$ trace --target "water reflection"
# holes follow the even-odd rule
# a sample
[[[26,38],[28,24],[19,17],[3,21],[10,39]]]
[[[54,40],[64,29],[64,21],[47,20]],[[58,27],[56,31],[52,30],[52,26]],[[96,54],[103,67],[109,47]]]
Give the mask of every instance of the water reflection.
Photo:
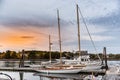
[[[24,73],[23,72],[19,72],[20,78],[20,80],[23,80]]]
[[[40,80],[39,77],[40,76],[33,76],[34,73],[28,72],[19,72],[5,71],[0,71],[0,73],[3,73],[8,75],[11,76],[12,80]],[[0,75],[0,79],[0,80],[2,80],[6,79],[7,80],[11,80],[7,78],[9,77],[5,76],[3,77],[3,75]],[[1,79],[1,78],[3,78],[5,79]]]
[[[80,74],[47,74],[41,73],[37,73],[33,75],[35,76],[39,76],[40,78],[40,80],[103,80],[103,76],[101,75],[99,75],[95,77],[94,75]]]
[[[16,62],[12,61],[13,62],[7,61],[5,61],[3,66],[8,67],[12,67],[16,66]]]
[[[105,75],[104,78],[104,80],[120,80],[120,75]]]
[[[19,65],[20,61],[14,61],[10,60],[6,60],[4,61],[0,61],[0,67],[19,67]],[[25,67],[26,65],[35,64],[40,64],[40,61],[36,61],[32,60],[31,61],[27,60],[29,61],[24,61]]]
[[[91,75],[83,74],[44,74],[38,73],[24,72],[16,72],[8,71],[10,72],[6,71],[0,71],[0,73],[4,73],[9,75],[11,76],[13,80],[120,80],[120,76],[114,75],[107,75],[103,76],[105,75],[101,76],[103,75],[94,76],[90,74]],[[0,61],[0,67],[5,67],[3,66],[8,67],[18,67],[19,65],[19,61]],[[120,61],[109,61],[108,63],[109,65],[120,64]],[[39,64],[40,62],[41,61],[36,62],[38,61],[34,62],[36,61],[25,61],[25,65],[27,64],[36,63],[34,64]],[[3,78],[3,76],[4,75],[0,75],[0,78]],[[6,79],[7,77],[4,76]]]

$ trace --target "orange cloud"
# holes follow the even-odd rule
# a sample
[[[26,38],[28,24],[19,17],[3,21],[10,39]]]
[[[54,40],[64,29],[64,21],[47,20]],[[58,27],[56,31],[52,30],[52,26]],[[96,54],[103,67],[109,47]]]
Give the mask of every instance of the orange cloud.
[[[25,44],[30,43],[34,40],[32,39],[28,38],[30,39],[26,38],[22,38],[19,36],[10,36],[8,37],[7,38],[7,42],[8,44],[17,45],[21,45]]]
[[[31,27],[26,29],[20,30],[22,29],[15,29],[4,27],[3,26],[1,31],[0,29],[0,37],[1,35],[0,41],[0,45],[2,45],[1,49],[6,50],[11,49],[9,50],[14,50],[29,49],[35,49],[40,50],[38,49],[43,50],[48,50],[49,41],[49,37],[48,34],[50,30],[49,30],[45,28],[41,28]],[[56,40],[55,38],[54,40],[52,36],[52,41],[55,40]],[[55,29],[52,29],[52,32],[54,32],[53,30]]]
[[[33,36],[28,36],[24,35],[26,36],[21,36],[21,38],[28,39],[29,38],[30,39],[35,37]]]

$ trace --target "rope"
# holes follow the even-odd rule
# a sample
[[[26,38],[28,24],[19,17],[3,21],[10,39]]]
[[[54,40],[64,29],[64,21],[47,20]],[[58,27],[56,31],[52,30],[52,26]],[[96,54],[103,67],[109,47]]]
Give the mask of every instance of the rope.
[[[89,36],[92,44],[94,48],[96,53],[98,53],[96,48],[95,45],[95,44],[91,36],[88,28],[84,18],[81,11],[79,7],[78,6],[80,14],[82,18],[83,22],[84,23],[87,30]],[[101,62],[101,59],[99,55],[97,54],[98,57]]]

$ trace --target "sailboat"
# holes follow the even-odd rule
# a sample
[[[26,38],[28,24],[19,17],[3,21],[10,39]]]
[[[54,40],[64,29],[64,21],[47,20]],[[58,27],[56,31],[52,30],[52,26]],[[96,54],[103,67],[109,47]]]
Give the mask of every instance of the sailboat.
[[[83,66],[83,70],[96,70],[96,69],[101,69],[102,66],[101,63],[102,62],[98,54],[99,61],[92,61],[90,60],[90,56],[88,54],[87,55],[83,55],[81,56],[81,53],[82,51],[81,51],[81,46],[80,46],[80,27],[79,27],[79,10],[78,10],[79,8],[77,4],[77,7],[76,8],[77,8],[77,24],[78,24],[78,48],[79,48],[78,54],[79,53],[79,56],[78,57],[71,60],[70,59],[65,59],[63,60],[64,63],[69,65],[73,65],[73,68],[74,66],[76,67],[77,66],[77,67],[80,67]],[[89,34],[90,38],[91,38],[90,34],[87,27],[88,34]],[[83,19],[82,13],[81,15]],[[95,46],[93,42],[92,43],[94,45],[95,48]],[[80,13],[81,13],[81,10]],[[84,21],[85,22],[85,21]],[[83,65],[84,65],[84,66]]]
[[[83,70],[92,70],[101,69],[102,65],[101,64],[101,60],[99,56],[98,55],[99,61],[92,61],[90,60],[90,56],[88,54],[84,55],[81,56],[82,53],[80,43],[80,31],[79,20],[79,9],[78,5],[76,5],[77,7],[76,6],[77,10],[77,22],[78,26],[77,24],[78,28],[78,46],[79,50],[78,53],[79,53],[78,57],[71,60],[69,59],[65,59],[61,60],[66,64],[69,65],[73,65],[74,68],[74,66],[77,67],[75,66],[79,67],[83,67]],[[83,19],[82,13],[81,15]],[[88,34],[90,35],[89,31]],[[87,52],[88,51],[84,52],[87,53]],[[88,32],[88,27],[87,30]],[[80,12],[81,13],[81,10]],[[85,21],[84,20],[84,22],[85,22]],[[93,44],[94,44],[94,43],[93,42]],[[95,45],[94,46],[95,48]]]
[[[78,4],[77,6],[77,17],[78,31],[78,36],[79,50],[79,57],[75,60],[67,60],[70,62],[74,62],[75,61],[76,63],[76,60],[78,64],[62,64],[62,55],[61,46],[61,42],[60,27],[60,21],[59,14],[59,10],[57,10],[58,22],[58,26],[59,40],[60,54],[60,62],[58,65],[57,63],[49,66],[44,67],[46,68],[40,68],[39,70],[35,70],[42,73],[59,73],[57,74],[63,73],[61,74],[65,73],[69,74],[73,73],[71,74],[76,73],[78,73],[85,70],[92,70],[99,69],[102,67],[99,65],[93,64],[96,62],[90,63],[88,59],[88,63],[86,60],[87,63],[84,62],[83,64],[83,61],[81,59],[84,57],[82,56],[81,58],[80,54],[81,50],[80,52],[80,37],[79,22],[79,17],[78,8]],[[88,56],[87,58],[89,58]]]
[[[66,65],[62,64],[62,56],[61,45],[61,41],[60,28],[60,21],[59,14],[59,10],[57,10],[58,22],[58,27],[59,39],[60,53],[60,63],[59,64],[55,64],[48,66],[44,68],[42,68],[36,71],[38,71],[44,73],[79,73],[80,69],[81,70],[83,69],[79,67],[78,69],[76,66],[76,68],[71,65]]]

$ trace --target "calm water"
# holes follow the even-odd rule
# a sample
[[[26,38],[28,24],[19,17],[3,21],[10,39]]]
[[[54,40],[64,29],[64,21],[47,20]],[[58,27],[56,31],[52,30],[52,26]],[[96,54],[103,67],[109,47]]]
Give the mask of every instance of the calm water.
[[[12,72],[8,71],[10,72],[6,71],[0,71],[0,79],[0,80],[4,80],[2,79],[1,78],[3,78],[3,77],[9,80],[9,79],[7,76],[3,75],[4,74],[8,74],[6,75],[12,76],[10,77],[14,80],[93,80],[91,79],[98,80],[120,80],[120,76],[112,75],[99,75],[95,77],[95,76],[83,74],[44,74],[38,73],[24,72]],[[20,62],[14,61],[15,62],[7,61],[0,61],[1,65],[0,63],[0,66],[4,67],[2,66],[9,66],[13,67],[14,66],[18,66],[18,63]],[[108,64],[111,65],[120,64],[120,61],[109,61]],[[32,62],[26,62],[26,64],[30,64]],[[87,78],[92,78],[90,79]],[[2,72],[3,74],[1,74]]]

